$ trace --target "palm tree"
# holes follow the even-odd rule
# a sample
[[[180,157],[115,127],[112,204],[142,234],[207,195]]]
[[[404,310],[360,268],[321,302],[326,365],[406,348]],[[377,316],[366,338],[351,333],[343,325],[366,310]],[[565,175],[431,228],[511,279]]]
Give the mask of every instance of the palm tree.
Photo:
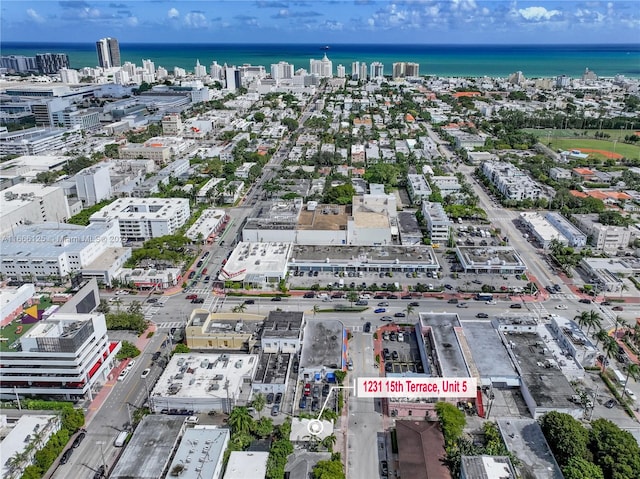
[[[576,320],[581,327],[587,326],[587,330],[586,334],[588,335],[592,327],[598,327],[601,323],[602,319],[599,313],[594,310],[589,311],[584,311],[578,315],[573,318]]]
[[[615,322],[615,326],[614,337],[617,338],[617,333],[620,327],[624,328],[628,326],[627,325],[626,319],[621,317],[622,316],[617,315],[614,320]]]
[[[607,337],[609,336],[607,331],[603,329],[599,329],[593,336],[596,340],[596,342],[595,346],[597,347],[600,341],[601,342],[605,342]]]
[[[320,308],[317,304],[313,306],[313,315],[315,319],[317,313],[320,312]]]
[[[253,420],[249,413],[247,408],[243,406],[234,408],[228,418],[228,422],[232,429],[233,433],[248,434],[251,429],[251,424]]]
[[[618,344],[615,338],[608,335],[607,334],[607,338],[603,342],[603,350],[607,359],[611,359],[618,351]],[[603,361],[603,372],[605,368]]]
[[[412,313],[413,313],[415,309],[414,306],[413,306],[409,304],[409,305],[406,306],[405,310],[407,317],[410,317]]]
[[[254,397],[253,401],[252,402],[252,407],[258,412],[259,416],[260,419],[261,417],[261,412],[264,408],[266,404],[266,400],[265,396],[261,393],[257,393]]]
[[[244,302],[233,307],[232,312],[235,313],[244,313],[246,310],[246,304],[245,306]]]
[[[357,292],[355,291],[349,291],[347,294],[347,299],[350,303],[352,307],[353,305],[353,303],[357,301],[359,297]]]
[[[336,434],[331,434],[323,439],[321,442],[322,446],[326,448],[329,452],[333,452],[333,448],[338,438],[334,435]]]
[[[624,388],[624,394],[627,394],[627,383],[630,378],[636,381],[640,381],[640,365],[632,363],[627,366],[626,371],[627,375],[625,380],[623,390]]]

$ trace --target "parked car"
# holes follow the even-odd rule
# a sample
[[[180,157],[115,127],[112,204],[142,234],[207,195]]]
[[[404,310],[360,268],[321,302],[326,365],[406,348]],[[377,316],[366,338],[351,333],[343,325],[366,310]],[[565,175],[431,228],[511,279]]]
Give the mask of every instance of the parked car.
[[[398,312],[394,314],[394,317],[398,318],[402,318],[406,317],[406,314],[402,312]]]
[[[415,307],[419,307],[421,303],[413,301],[415,302],[413,302],[409,303],[410,306]]]
[[[322,390],[322,394],[323,396],[327,396],[329,394],[330,390],[330,386],[328,383],[324,383],[323,386]]]
[[[452,298],[448,300],[447,303],[452,304],[456,304],[460,301],[456,298]]]
[[[306,396],[310,396],[311,394],[311,385],[310,383],[306,383],[304,386],[303,395]]]
[[[280,410],[280,405],[278,404],[276,404],[272,407],[271,412],[271,416],[276,416],[278,415]]]
[[[81,432],[74,440],[72,444],[72,448],[77,448],[81,443],[86,436],[86,434],[85,432]]]
[[[393,364],[390,362],[386,362],[385,365],[385,372],[393,372]]]
[[[272,393],[268,393],[266,397],[266,403],[268,404],[272,404],[274,401],[274,394]]]
[[[390,304],[386,301],[382,301],[377,304],[378,307],[388,307],[389,305]]]
[[[151,298],[146,301],[146,302],[150,304],[157,303],[158,301],[158,299],[156,298]]]
[[[255,304],[255,300],[251,299],[247,300],[246,300],[242,303],[246,305],[251,305]]]
[[[128,369],[123,369],[125,370],[122,370],[117,379],[119,381],[123,381],[126,377],[128,375],[129,371]]]
[[[299,406],[299,408],[302,409],[306,409],[307,403],[307,398],[308,397],[304,396],[300,399]]]
[[[280,404],[282,400],[282,393],[278,393],[275,395],[274,402],[276,404]]]
[[[398,299],[398,296],[394,294],[391,294],[386,298],[391,299]]]
[[[275,302],[279,302],[282,301],[282,297],[280,296],[275,296],[271,298],[271,301]]]
[[[399,359],[399,355],[397,351],[393,350],[395,351],[393,351],[391,356],[393,360],[397,360]]]
[[[198,304],[203,304],[204,302],[204,298],[196,298],[192,300],[191,303]]]
[[[623,311],[624,308],[621,306],[615,306],[611,308],[613,311]]]
[[[382,352],[383,356],[383,358],[386,362],[391,357],[390,352],[388,348],[384,348]]]
[[[510,305],[511,310],[512,309],[522,309],[522,304],[520,303],[514,303]]]
[[[589,304],[591,304],[592,300],[587,298],[583,298],[579,300],[580,303]]]
[[[315,298],[315,293],[311,292],[310,292],[303,294],[303,298]]]
[[[185,299],[190,300],[199,298],[198,297],[198,295],[196,294],[190,294],[186,296]]]
[[[62,455],[60,459],[59,464],[63,465],[67,463],[71,456],[73,452],[73,449],[71,448],[69,449],[67,449]]]
[[[405,300],[409,300],[413,298],[412,297],[411,294],[408,294],[401,296],[401,299]]]
[[[385,315],[380,318],[381,321],[386,321],[390,322],[394,320],[393,319],[391,316]]]
[[[617,405],[617,401],[614,399],[609,399],[604,405],[605,407],[610,409]]]

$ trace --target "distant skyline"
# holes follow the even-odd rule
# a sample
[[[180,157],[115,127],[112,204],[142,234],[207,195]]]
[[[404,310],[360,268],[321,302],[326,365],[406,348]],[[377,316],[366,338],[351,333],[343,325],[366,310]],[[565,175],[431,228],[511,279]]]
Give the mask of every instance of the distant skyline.
[[[637,1],[617,0],[606,1],[540,0],[536,1],[426,0],[377,1],[373,0],[327,1],[254,1],[236,0],[214,1],[150,0],[124,1],[42,1],[4,0],[0,9],[0,41],[49,42],[94,42],[103,37],[115,37],[122,43],[314,43],[329,45],[343,43],[444,44],[605,44],[640,43],[640,11]]]

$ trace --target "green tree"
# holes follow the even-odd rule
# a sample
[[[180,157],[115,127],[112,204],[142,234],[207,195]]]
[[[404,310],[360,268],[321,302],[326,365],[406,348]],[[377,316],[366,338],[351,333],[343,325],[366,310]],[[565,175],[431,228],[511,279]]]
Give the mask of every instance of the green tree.
[[[587,327],[587,331],[586,334],[588,335],[592,327],[598,328],[602,322],[602,318],[600,314],[594,310],[589,311],[584,311],[574,317],[574,320],[578,322],[581,327]]]
[[[353,200],[353,196],[355,196],[355,189],[351,183],[345,183],[347,184],[338,185],[333,187],[329,186],[325,191],[323,201],[329,204],[350,204]]]
[[[568,414],[553,411],[544,415],[540,420],[540,425],[544,435],[559,465],[563,467],[568,464],[569,459],[573,457],[589,460],[588,442],[589,438],[587,430],[578,421]]]
[[[266,405],[266,399],[263,393],[257,393],[254,397],[252,401],[252,407],[258,412],[259,416],[260,417],[261,417],[261,413],[264,409]]]
[[[120,351],[117,354],[116,359],[121,360],[127,358],[134,358],[140,355],[141,352],[135,345],[128,341],[124,340],[122,343]]]
[[[246,310],[246,304],[245,306],[244,302],[233,307],[232,312],[235,313],[244,313]]]
[[[265,120],[265,116],[264,113],[258,111],[253,114],[253,118],[256,122],[260,123],[264,121]]]
[[[599,418],[591,423],[589,447],[594,457],[594,461],[603,471],[605,479],[625,479],[629,478],[638,479],[640,470],[640,447],[631,433],[623,430],[607,419]]]
[[[570,457],[566,466],[561,469],[565,479],[604,479],[604,475],[603,472],[599,466],[585,459],[578,457]]]
[[[242,406],[233,408],[229,416],[228,421],[233,433],[247,434],[251,431],[253,423],[253,419],[249,413],[246,407]]]
[[[349,291],[347,294],[347,299],[350,303],[351,306],[353,306],[353,303],[358,301],[359,297],[358,293],[355,291]]]
[[[368,167],[364,175],[364,179],[370,183],[378,183],[390,187],[394,187],[397,185],[398,181],[399,170],[397,166],[389,163],[377,163]]]
[[[324,460],[318,462],[313,469],[313,479],[346,479],[343,466],[340,461],[330,460]]]
[[[261,438],[267,437],[271,435],[273,431],[273,422],[271,418],[265,417],[266,418],[261,418],[257,421],[253,423],[253,433],[257,436]]]
[[[408,319],[414,312],[415,310],[415,307],[409,304],[405,307],[405,311]]]
[[[436,411],[443,433],[445,441],[445,447],[450,448],[455,446],[457,441],[461,436],[466,424],[466,420],[464,412],[460,411],[455,405],[445,402],[438,402],[435,407]]]
[[[110,312],[110,306],[107,300],[105,299],[100,299],[100,303],[96,309],[97,312],[101,313],[106,314]]]
[[[640,365],[633,363],[631,363],[626,366],[626,376],[624,384],[625,394],[626,395],[627,386],[629,379],[633,379],[635,381],[640,381]]]
[[[607,335],[605,339],[602,344],[602,348],[606,358],[609,360],[617,354],[618,350],[618,344],[615,338],[611,336]],[[605,369],[603,361],[603,370]]]
[[[190,348],[187,345],[180,343],[174,347],[173,354],[186,354],[190,352]]]

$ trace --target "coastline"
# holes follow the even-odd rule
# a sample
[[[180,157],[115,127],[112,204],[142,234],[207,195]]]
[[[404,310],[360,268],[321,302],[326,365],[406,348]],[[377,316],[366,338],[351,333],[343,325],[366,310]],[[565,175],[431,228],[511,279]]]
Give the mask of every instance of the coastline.
[[[603,77],[622,75],[632,78],[640,78],[640,44],[600,45],[493,45],[341,44],[322,45],[312,44],[258,44],[122,43],[121,48],[122,60],[138,64],[144,59],[151,59],[156,65],[171,69],[176,66],[192,71],[197,59],[207,67],[215,60],[219,64],[240,65],[245,64],[264,65],[268,72],[270,64],[285,61],[293,64],[295,69],[302,68],[308,69],[310,58],[320,59],[326,53],[335,68],[342,63],[350,74],[352,62],[359,61],[369,64],[374,61],[381,61],[385,66],[385,74],[391,74],[392,63],[403,61],[420,63],[420,75],[451,77],[505,77],[516,71],[522,71],[525,76],[531,78],[564,75],[575,78],[580,77],[586,68]],[[90,43],[46,43],[2,42],[3,55],[31,55],[47,52],[68,54],[72,68],[93,67],[97,62],[95,45]]]

